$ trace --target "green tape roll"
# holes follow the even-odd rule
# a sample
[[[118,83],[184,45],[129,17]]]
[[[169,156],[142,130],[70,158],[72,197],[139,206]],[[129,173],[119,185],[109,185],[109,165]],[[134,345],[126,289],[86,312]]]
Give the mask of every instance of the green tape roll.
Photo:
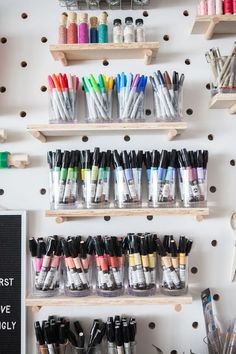
[[[8,152],[0,152],[0,169],[8,168],[9,167],[8,164],[8,156],[11,154]]]

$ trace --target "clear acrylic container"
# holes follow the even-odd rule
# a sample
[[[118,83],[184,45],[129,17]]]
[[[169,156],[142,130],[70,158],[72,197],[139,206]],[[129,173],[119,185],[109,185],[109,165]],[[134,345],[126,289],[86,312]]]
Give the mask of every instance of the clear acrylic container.
[[[87,0],[87,3],[88,9],[92,10],[95,9],[99,9],[99,1],[101,0]]]
[[[49,297],[58,296],[60,289],[60,272],[61,256],[45,256],[42,258],[36,258],[36,257],[32,259],[32,273],[31,277],[32,281],[32,292],[34,296],[41,297]]]
[[[100,93],[99,98],[95,95],[91,95],[90,93],[86,92],[85,93],[86,111],[87,113],[87,122],[92,123],[107,123],[112,121],[113,119],[113,88],[110,89],[103,93]]]
[[[182,194],[182,200],[184,207],[202,207],[206,206],[207,202],[207,171],[202,168],[181,168],[178,174],[179,182],[178,180],[179,185],[179,189]]]
[[[117,98],[118,116],[118,120],[121,122],[126,121],[130,122],[145,121],[144,105],[145,101],[145,91],[140,90],[142,91],[136,91],[133,95],[132,91],[129,92],[124,94],[121,92],[117,92]]]
[[[150,296],[156,294],[156,255],[151,258],[147,255],[148,256],[142,256],[138,253],[128,254],[128,290],[129,294],[136,296]]]
[[[116,297],[122,295],[124,292],[124,271],[123,258],[122,256],[118,257],[112,257],[108,255],[100,256],[96,256],[96,291],[99,296],[110,297]]]
[[[50,170],[50,176],[49,174],[50,182],[50,187],[49,191],[50,197],[50,205],[51,209],[71,209],[77,207],[78,199],[78,167],[76,166],[74,167],[64,168],[56,167],[52,170]]]
[[[142,198],[141,192],[142,182],[142,169],[136,168],[123,169],[120,165],[114,171],[114,189],[115,203],[116,207],[121,208],[128,208],[136,206],[137,207],[141,206]]]
[[[223,56],[218,58],[208,59],[208,63],[210,64],[212,72],[212,75],[210,79],[211,81],[211,92],[212,96],[213,96],[218,93],[235,93],[236,91],[235,76],[236,54],[234,53],[233,55],[226,57],[228,56]]]
[[[49,122],[57,124],[58,123],[62,124],[63,123],[77,123],[78,121],[78,93],[77,91],[75,92],[71,90],[61,91],[59,91],[58,92],[56,88],[49,92],[49,115],[50,119]]]
[[[85,170],[82,182],[82,200],[84,208],[100,208],[109,207],[110,203],[110,168],[106,167],[89,170]]]
[[[156,169],[151,167],[150,177],[148,183],[149,207],[171,207],[175,206],[176,202],[176,169],[169,166],[165,174],[163,171],[164,169],[160,168]]]
[[[168,256],[164,257],[159,257],[160,281],[160,291],[164,294],[174,296],[182,295],[187,293],[188,289],[188,257],[184,254],[180,254],[179,257],[172,257],[174,258]]]
[[[70,269],[70,265],[66,259],[64,259],[64,270],[63,274],[64,280],[64,288],[65,294],[66,296],[75,297],[82,297],[90,295],[92,291],[92,267],[87,260],[85,265],[84,261],[77,257],[76,260],[76,264],[77,264],[79,269],[71,268]]]
[[[154,116],[157,121],[181,121],[183,118],[183,87],[181,86],[178,90],[174,90],[171,83],[169,88],[163,88],[159,86],[158,90],[153,90],[154,110]]]

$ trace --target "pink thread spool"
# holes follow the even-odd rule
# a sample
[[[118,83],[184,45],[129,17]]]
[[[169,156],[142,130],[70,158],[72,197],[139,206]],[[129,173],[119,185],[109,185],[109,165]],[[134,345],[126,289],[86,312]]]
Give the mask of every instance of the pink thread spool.
[[[60,17],[60,22],[58,32],[59,44],[66,44],[67,42],[67,30],[66,26],[67,24],[67,19],[68,15],[66,13],[62,13]]]
[[[233,0],[233,13],[236,14],[236,0]]]
[[[70,44],[74,44],[78,43],[77,26],[77,14],[74,12],[70,12],[69,15],[69,25],[67,31],[67,43]]]
[[[79,43],[89,43],[89,35],[88,18],[88,14],[86,13],[80,13],[79,18],[80,23],[78,29],[78,33]]]
[[[231,0],[224,0],[224,14],[232,14],[233,12],[233,1]]]

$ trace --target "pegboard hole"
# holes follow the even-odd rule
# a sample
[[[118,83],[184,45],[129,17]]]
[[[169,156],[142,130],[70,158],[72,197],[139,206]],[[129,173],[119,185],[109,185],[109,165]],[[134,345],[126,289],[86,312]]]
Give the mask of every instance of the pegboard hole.
[[[83,142],[87,142],[89,140],[87,136],[83,136],[82,139]]]
[[[186,59],[185,62],[186,65],[190,65],[191,63],[190,59]]]
[[[0,88],[0,92],[2,93],[6,92],[6,87],[2,86]]]
[[[198,268],[196,267],[192,267],[191,270],[192,275],[193,274],[197,274],[198,272]]]
[[[42,43],[45,43],[49,40],[45,37],[42,37],[41,40]]]
[[[212,240],[211,243],[212,246],[215,247],[217,246],[217,240]]]
[[[235,160],[233,158],[231,161],[230,159],[230,164],[231,166],[235,166]]]
[[[47,87],[45,86],[41,86],[40,90],[43,92],[46,92],[47,91]]]
[[[209,134],[208,136],[208,140],[211,141],[215,140],[214,139],[214,138],[213,134]]]
[[[175,350],[173,350],[169,353],[172,354],[177,354],[179,353]]]
[[[4,193],[4,189],[0,189],[0,195],[3,195]]]
[[[211,193],[215,193],[216,191],[216,187],[215,186],[211,186],[209,189]]]
[[[21,63],[21,67],[25,68],[26,66],[27,68],[27,62],[26,61],[22,61]]]
[[[43,195],[47,194],[46,193],[46,189],[45,188],[41,188],[40,190],[40,194]]]
[[[143,11],[143,15],[144,17],[148,17],[149,15],[148,11]]]
[[[145,116],[150,116],[152,112],[150,109],[146,109],[145,114],[147,115]]]
[[[110,63],[106,60],[103,60],[103,66],[108,66],[109,64]]]
[[[210,83],[207,83],[206,85],[206,89],[209,90],[211,89],[211,87]]]
[[[155,329],[156,325],[154,322],[150,322],[148,325],[149,328],[151,329]]]
[[[128,142],[129,140],[130,142],[130,136],[126,135],[124,137],[124,141]]]
[[[215,301],[219,301],[220,299],[220,298],[219,294],[214,294],[213,297],[214,302]]]
[[[164,41],[169,41],[170,37],[169,39],[169,35],[164,35],[163,38]]]
[[[106,221],[110,221],[111,217],[109,216],[104,216],[104,220]]]
[[[189,107],[186,111],[187,116],[188,115],[192,115],[193,114],[193,110],[190,108]]]
[[[153,221],[153,216],[152,215],[148,215],[147,218],[147,220],[151,221],[152,219]]]
[[[26,13],[22,13],[21,15],[22,19],[27,19],[28,18],[28,14]]]
[[[6,37],[2,37],[1,40],[2,45],[3,44],[7,43],[7,38]]]
[[[199,322],[195,321],[192,323],[192,327],[195,329],[199,328],[198,327],[198,323]]]
[[[23,118],[27,116],[25,115],[27,115],[25,111],[21,111],[20,113],[20,117],[22,117]]]
[[[189,13],[186,9],[183,13],[183,15],[187,17],[188,15],[189,17]]]

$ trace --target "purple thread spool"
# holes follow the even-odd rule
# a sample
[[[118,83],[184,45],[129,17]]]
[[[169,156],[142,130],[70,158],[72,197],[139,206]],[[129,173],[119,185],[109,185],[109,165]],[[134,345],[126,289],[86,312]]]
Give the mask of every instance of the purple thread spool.
[[[88,18],[88,14],[86,13],[80,13],[79,17],[80,23],[78,29],[78,33],[79,43],[89,43],[89,35]]]

